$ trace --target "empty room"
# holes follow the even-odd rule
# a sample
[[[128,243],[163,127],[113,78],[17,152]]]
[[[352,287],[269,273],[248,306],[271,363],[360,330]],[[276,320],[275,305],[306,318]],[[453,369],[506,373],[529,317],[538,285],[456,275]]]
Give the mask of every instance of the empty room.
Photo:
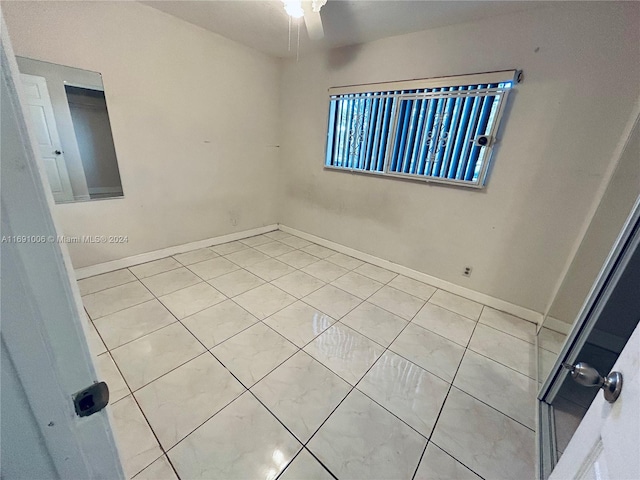
[[[389,1],[383,0],[1,1],[1,189],[1,475],[3,479],[425,480],[430,479],[541,480],[640,478],[640,247],[640,3],[631,1]]]

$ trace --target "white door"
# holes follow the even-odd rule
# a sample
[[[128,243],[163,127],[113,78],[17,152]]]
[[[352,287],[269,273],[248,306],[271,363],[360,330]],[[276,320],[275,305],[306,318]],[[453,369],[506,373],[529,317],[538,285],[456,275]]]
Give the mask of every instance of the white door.
[[[1,244],[0,281],[2,327],[0,331],[2,388],[2,424],[0,445],[2,457],[0,477],[6,480],[22,478],[37,479],[119,479],[124,477],[106,408],[86,417],[77,416],[72,400],[73,395],[91,385],[98,379],[87,341],[87,327],[66,245],[56,242],[59,231],[52,216],[53,199],[42,159],[38,154],[33,125],[25,120],[27,109],[20,87],[21,80],[0,10],[1,149],[0,154]]]
[[[45,77],[32,75],[20,74],[24,89],[25,97],[37,142],[54,198],[56,202],[73,201],[73,194],[61,144],[56,124],[52,105],[48,91]]]
[[[551,475],[550,480],[586,479],[591,480],[640,480],[640,324],[635,330],[620,355],[613,369],[623,374],[623,386],[620,396],[614,404],[607,403],[602,394],[598,395],[591,405]],[[599,372],[604,375],[610,372]]]

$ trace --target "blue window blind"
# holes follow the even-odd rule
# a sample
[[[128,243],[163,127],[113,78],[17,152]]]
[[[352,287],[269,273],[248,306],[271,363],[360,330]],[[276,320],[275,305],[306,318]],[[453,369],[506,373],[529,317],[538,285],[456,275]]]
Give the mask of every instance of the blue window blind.
[[[460,84],[464,77],[453,77],[452,86],[353,92],[330,95],[329,118],[325,166],[344,170],[480,187],[484,184],[496,134],[507,94],[514,83],[514,72],[509,72],[512,80],[488,83]],[[390,86],[415,85],[421,81],[410,81]],[[482,75],[473,75],[474,80],[481,80]],[[446,83],[446,79],[438,79],[438,84]],[[492,81],[498,75],[488,75]],[[369,86],[378,88],[386,84]],[[355,87],[344,87],[349,91]]]

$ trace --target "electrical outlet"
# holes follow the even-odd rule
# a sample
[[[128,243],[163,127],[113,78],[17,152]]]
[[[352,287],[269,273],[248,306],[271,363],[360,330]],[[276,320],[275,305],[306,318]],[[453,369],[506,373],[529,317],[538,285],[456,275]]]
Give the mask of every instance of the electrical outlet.
[[[465,266],[463,272],[463,276],[468,277],[470,277],[472,272],[472,267],[470,266]]]

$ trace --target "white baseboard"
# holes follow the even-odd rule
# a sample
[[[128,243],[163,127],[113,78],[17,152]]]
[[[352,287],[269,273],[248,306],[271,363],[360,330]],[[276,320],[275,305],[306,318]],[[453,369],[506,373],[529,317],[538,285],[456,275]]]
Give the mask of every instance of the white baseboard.
[[[77,280],[148,262],[197,249],[217,245],[250,237],[270,232],[278,229],[277,223],[265,226],[243,231],[184,244],[153,251],[103,263],[76,269],[75,272]]]
[[[565,334],[565,335],[569,333],[572,327],[572,325],[550,316],[547,316],[544,320],[543,326],[549,329],[559,333]]]
[[[279,229],[286,232],[358,259],[425,283],[449,292],[513,315],[538,325],[542,322],[544,316],[540,313],[456,284],[429,275],[354,249],[280,224]]]
[[[88,188],[89,194],[117,194],[122,195],[123,193],[122,187],[114,186],[110,187],[94,187]]]

